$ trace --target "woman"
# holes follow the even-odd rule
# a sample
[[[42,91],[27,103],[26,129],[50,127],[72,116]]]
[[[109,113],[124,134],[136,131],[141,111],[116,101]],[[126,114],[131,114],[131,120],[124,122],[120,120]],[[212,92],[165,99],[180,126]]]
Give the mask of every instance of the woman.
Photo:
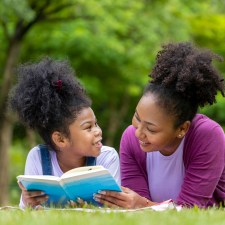
[[[171,199],[180,205],[191,207],[195,205],[201,207],[205,207],[224,204],[225,196],[225,139],[224,132],[220,125],[206,116],[197,113],[198,108],[216,102],[216,95],[219,90],[224,97],[224,80],[213,66],[211,61],[215,58],[220,60],[220,57],[207,50],[201,50],[194,47],[189,43],[183,43],[173,44],[164,45],[162,50],[158,53],[156,63],[150,76],[152,78],[146,88],[143,95],[138,104],[132,121],[132,125],[127,128],[123,134],[121,141],[120,151],[121,167],[121,176],[123,189],[123,193],[119,193],[104,191],[94,197],[99,201],[108,206],[116,206],[130,208],[146,207],[166,200]]]

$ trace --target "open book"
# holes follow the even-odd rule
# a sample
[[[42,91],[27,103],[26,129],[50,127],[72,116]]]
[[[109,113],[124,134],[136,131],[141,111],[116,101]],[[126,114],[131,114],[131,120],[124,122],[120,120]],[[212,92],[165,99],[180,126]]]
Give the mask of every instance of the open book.
[[[18,181],[20,181],[27,190],[40,190],[49,196],[47,204],[56,205],[62,205],[66,204],[68,200],[72,200],[76,201],[78,197],[91,204],[98,205],[98,204],[93,198],[93,194],[94,194],[101,190],[109,190],[121,192],[121,189],[118,185],[115,180],[109,172],[109,171],[102,166],[86,166],[84,167],[76,168],[69,171],[65,173],[60,177],[51,176],[47,175],[21,175],[17,176]]]

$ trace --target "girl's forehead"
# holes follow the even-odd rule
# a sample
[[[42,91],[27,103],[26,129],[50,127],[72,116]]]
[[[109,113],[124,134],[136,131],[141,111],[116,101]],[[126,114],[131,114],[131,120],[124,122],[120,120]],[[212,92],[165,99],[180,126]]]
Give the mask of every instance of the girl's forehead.
[[[90,119],[91,118],[95,118],[95,115],[93,111],[90,107],[86,107],[88,108],[83,108],[78,115],[76,119],[77,120],[84,120],[88,118]]]

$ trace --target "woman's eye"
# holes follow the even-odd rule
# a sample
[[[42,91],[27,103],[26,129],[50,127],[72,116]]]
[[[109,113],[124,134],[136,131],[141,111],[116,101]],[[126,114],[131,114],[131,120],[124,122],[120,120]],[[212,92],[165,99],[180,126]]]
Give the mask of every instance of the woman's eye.
[[[156,131],[151,129],[147,127],[146,129],[150,132],[152,133],[156,133]]]
[[[140,119],[135,113],[134,117],[135,115],[136,120],[140,122]]]

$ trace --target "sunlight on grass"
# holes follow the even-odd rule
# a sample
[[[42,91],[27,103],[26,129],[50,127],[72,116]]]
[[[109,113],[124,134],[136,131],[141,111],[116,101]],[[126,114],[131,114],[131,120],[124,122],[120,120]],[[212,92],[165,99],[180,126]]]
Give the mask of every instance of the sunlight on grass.
[[[201,210],[196,208],[194,209],[185,209],[179,212],[173,210],[169,210],[162,212],[149,211],[118,213],[119,212],[113,213],[91,212],[92,213],[73,211],[56,211],[52,210],[42,211],[32,211],[28,210],[23,212],[18,210],[4,210],[0,211],[0,223],[6,225],[12,225],[17,224],[28,225],[32,224],[33,225],[45,224],[52,225],[71,224],[94,225],[109,225],[114,224],[119,225],[130,224],[128,225],[139,224],[143,224],[172,225],[176,224],[189,225],[203,225],[208,224],[213,225],[220,224],[224,224],[224,220],[225,216],[223,209],[219,210],[214,209],[206,210]]]

